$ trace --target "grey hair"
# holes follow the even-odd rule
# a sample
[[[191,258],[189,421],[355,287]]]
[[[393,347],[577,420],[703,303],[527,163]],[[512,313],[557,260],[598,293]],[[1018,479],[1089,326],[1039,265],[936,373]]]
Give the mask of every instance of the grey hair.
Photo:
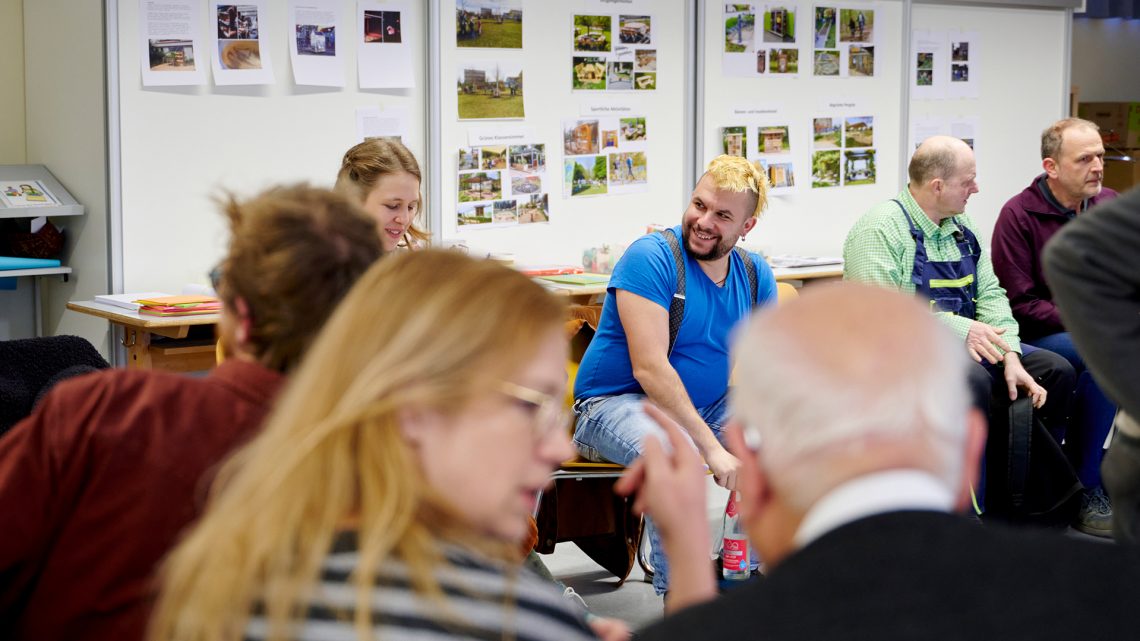
[[[1062,145],[1064,132],[1071,128],[1078,127],[1085,127],[1099,133],[1099,126],[1091,121],[1074,117],[1059,120],[1043,130],[1041,140],[1041,154],[1042,160],[1049,158],[1057,159]]]
[[[936,179],[948,180],[956,171],[958,164],[958,154],[952,146],[943,144],[922,145],[914,154],[908,166],[908,175],[911,184],[917,187],[925,184],[931,180]]]
[[[962,481],[967,414],[970,404],[965,349],[951,332],[931,317],[931,331],[919,336],[898,337],[902,340],[924,340],[925,360],[901,367],[880,367],[871,362],[864,368],[875,375],[851,376],[851,371],[839,372],[811,344],[811,338],[767,329],[763,312],[749,322],[733,345],[736,364],[731,403],[735,413],[745,426],[746,442],[759,446],[759,456],[765,467],[774,473],[773,483],[790,504],[805,510],[831,488],[818,472],[828,469],[838,455],[851,457],[872,451],[878,441],[920,442],[922,451],[914,455],[953,492]],[[882,359],[907,358],[900,354],[882,353]],[[850,327],[852,340],[858,340],[858,327]]]

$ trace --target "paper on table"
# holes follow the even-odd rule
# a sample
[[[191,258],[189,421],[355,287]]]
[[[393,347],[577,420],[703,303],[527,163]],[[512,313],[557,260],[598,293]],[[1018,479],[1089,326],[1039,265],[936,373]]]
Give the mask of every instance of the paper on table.
[[[406,4],[394,3],[360,2],[357,6],[356,17],[357,30],[354,36],[358,45],[357,51],[359,84],[361,88],[414,88],[413,53],[411,40],[417,32],[416,25],[409,22],[410,12]]]
[[[108,294],[96,295],[94,298],[95,302],[114,306],[129,310],[136,311],[141,307],[141,303],[135,302],[141,299],[149,299],[169,296],[169,294],[158,292],[145,292],[141,293]]]
[[[140,56],[142,84],[147,86],[201,85],[206,83],[206,61],[209,57],[205,48],[200,25],[201,6],[193,0],[139,0]]]
[[[339,10],[339,0],[290,0],[291,34],[290,54],[295,84],[302,85],[344,87],[345,82],[343,47],[352,41],[345,40],[348,30],[343,12]]]

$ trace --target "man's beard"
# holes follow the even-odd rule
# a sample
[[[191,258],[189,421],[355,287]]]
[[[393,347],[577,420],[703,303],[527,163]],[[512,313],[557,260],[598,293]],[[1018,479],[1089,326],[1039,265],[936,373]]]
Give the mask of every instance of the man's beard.
[[[735,241],[729,242],[723,237],[708,251],[704,253],[699,253],[694,250],[690,242],[692,225],[682,227],[682,239],[686,249],[694,259],[701,261],[712,261],[723,257],[731,251],[735,245]]]

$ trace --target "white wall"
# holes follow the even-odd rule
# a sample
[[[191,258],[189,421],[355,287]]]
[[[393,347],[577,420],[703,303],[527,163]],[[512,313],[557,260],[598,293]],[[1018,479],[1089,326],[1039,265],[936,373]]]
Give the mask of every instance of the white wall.
[[[1073,24],[1072,61],[1071,65],[1073,86],[1079,88],[1078,99],[1082,102],[1140,101],[1140,72],[1135,64],[1140,60],[1140,20],[1074,18]]]
[[[106,356],[110,350],[107,321],[65,310],[66,301],[89,299],[108,290],[107,194],[103,11],[102,2],[75,2],[71,0],[24,0],[24,18],[27,163],[46,165],[63,185],[85,208],[85,215],[56,220],[66,227],[67,242],[62,261],[74,269],[68,284],[55,277],[42,279],[44,327],[45,335],[76,334],[89,340]]]
[[[22,0],[0,0],[0,86],[5,88],[0,94],[0,164],[25,164],[24,62]],[[32,285],[30,279],[17,279],[18,290],[0,290],[0,341],[33,335]]]

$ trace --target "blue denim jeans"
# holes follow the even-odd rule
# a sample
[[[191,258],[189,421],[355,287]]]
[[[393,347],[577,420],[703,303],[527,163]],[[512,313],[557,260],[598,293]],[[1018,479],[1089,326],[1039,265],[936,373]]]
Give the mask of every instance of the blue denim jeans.
[[[650,434],[666,440],[665,432],[644,412],[642,405],[647,399],[641,393],[580,399],[573,404],[576,418],[574,442],[582,456],[594,461],[608,461],[628,466],[642,453],[642,441]],[[652,546],[651,561],[654,569],[653,586],[658,595],[663,594],[668,588],[668,563],[656,528],[647,520],[647,531]],[[726,395],[715,402],[696,410],[720,441],[723,437],[723,428],[728,415]]]
[[[1070,428],[1064,436],[1066,452],[1084,486],[1090,489],[1101,486],[1100,467],[1104,452],[1104,443],[1116,414],[1116,408],[1101,390],[1087,369],[1082,358],[1077,352],[1067,331],[1035,339],[1031,342],[1034,346],[1051,351],[1066,359],[1072,366],[1076,375],[1075,395],[1071,411]]]

